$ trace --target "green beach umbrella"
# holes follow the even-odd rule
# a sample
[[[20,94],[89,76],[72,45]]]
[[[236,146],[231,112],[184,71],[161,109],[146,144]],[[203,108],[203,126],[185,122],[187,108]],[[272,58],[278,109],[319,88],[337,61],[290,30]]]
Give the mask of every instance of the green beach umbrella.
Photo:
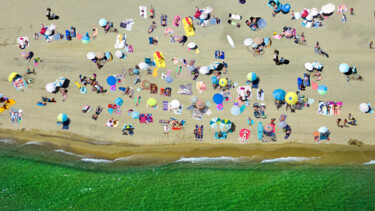
[[[149,106],[155,106],[156,104],[156,99],[152,98],[148,98],[147,103]]]

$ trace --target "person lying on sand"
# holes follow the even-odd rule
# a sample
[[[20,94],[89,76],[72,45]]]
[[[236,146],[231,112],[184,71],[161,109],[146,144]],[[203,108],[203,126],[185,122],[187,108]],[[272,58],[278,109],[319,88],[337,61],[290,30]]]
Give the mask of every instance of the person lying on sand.
[[[149,34],[153,32],[154,30],[154,28],[155,30],[157,26],[156,25],[156,24],[154,20],[148,30],[148,32]]]

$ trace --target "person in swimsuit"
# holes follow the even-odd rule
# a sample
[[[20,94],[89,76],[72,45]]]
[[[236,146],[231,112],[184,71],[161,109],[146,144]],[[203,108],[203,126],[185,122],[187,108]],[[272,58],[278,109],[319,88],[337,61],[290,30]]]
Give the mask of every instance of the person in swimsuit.
[[[51,9],[49,8],[47,8],[46,16],[48,20],[51,20]]]
[[[92,35],[93,39],[97,39],[96,38],[98,32],[98,29],[96,27],[94,23],[92,26],[92,32],[93,30]]]
[[[152,5],[151,4],[150,14],[150,18],[153,19],[154,17],[154,9]]]

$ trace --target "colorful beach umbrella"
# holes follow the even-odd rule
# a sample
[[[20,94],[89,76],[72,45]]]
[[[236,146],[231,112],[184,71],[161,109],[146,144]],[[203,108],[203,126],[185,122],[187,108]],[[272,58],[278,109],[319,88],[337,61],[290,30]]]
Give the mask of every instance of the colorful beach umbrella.
[[[219,80],[219,84],[221,87],[225,87],[227,84],[227,80],[224,78],[222,78]]]
[[[95,54],[98,59],[100,59],[104,58],[105,54],[103,53],[105,52],[100,51],[96,52],[96,54]]]
[[[217,117],[215,117],[211,119],[210,122],[210,126],[214,129],[218,130],[219,128],[219,124],[220,126],[221,119]]]
[[[88,60],[89,58],[90,60],[95,59],[96,56],[94,52],[88,52],[86,56]]]
[[[148,98],[147,103],[148,105],[152,107],[155,106],[157,101],[155,100],[157,99],[152,98]]]
[[[280,89],[277,89],[273,91],[273,96],[275,100],[284,100],[286,95],[286,92],[284,90]]]
[[[273,132],[273,128],[271,124],[266,124],[268,125],[265,125],[263,130],[265,134],[272,134]]]
[[[324,95],[327,94],[328,89],[327,88],[326,86],[322,85],[321,84],[318,88],[318,92],[320,95]]]
[[[247,79],[250,81],[254,81],[258,78],[257,77],[256,73],[252,72],[251,72],[247,74]]]
[[[326,133],[328,130],[328,128],[324,126],[323,126],[319,128],[318,131],[320,133]]]
[[[199,109],[203,109],[205,106],[205,102],[201,100],[198,100],[195,105],[197,105],[195,106]]]
[[[225,119],[221,121],[219,126],[220,128],[220,130],[225,131],[229,131],[232,127],[232,122],[230,120],[226,119]]]
[[[127,130],[131,129],[135,129],[134,128],[131,124],[125,124],[123,127],[123,129]]]
[[[87,36],[84,36],[84,38],[83,36],[81,40],[83,44],[88,44],[90,40],[91,39]]]
[[[131,115],[133,119],[138,119],[140,117],[140,113],[136,111],[133,111]]]
[[[107,61],[112,61],[113,59],[113,57],[111,53],[109,52],[105,52],[105,56]]]
[[[138,65],[141,70],[143,70],[141,69],[145,70],[150,67],[149,66],[147,63],[143,62],[140,63]]]
[[[240,107],[236,106],[232,106],[231,110],[231,114],[235,116],[238,116],[241,112],[241,111]]]
[[[344,63],[343,63],[339,65],[339,68],[340,72],[345,73],[349,72],[350,67],[349,66],[348,64]]]
[[[107,20],[103,18],[104,19],[100,19],[99,21],[99,25],[103,27],[104,26],[106,26],[107,22]]]
[[[263,41],[266,47],[267,46],[270,44],[270,38],[269,37],[265,37]]]
[[[252,38],[248,38],[246,39],[245,39],[243,43],[244,43],[245,46],[251,46],[253,43],[254,42]]]
[[[111,86],[116,84],[116,80],[117,82],[116,77],[112,76],[108,76],[110,77],[107,77],[107,84]]]
[[[323,64],[319,62],[313,62],[312,65],[312,67],[319,70],[323,68]]]
[[[63,113],[60,113],[57,118],[58,121],[63,122],[67,121],[68,117],[67,114]]]
[[[366,103],[361,103],[359,106],[360,111],[366,113],[368,112],[370,108],[368,104]]]
[[[9,82],[12,82],[13,81],[13,77],[14,78],[18,75],[20,75],[16,72],[12,72],[9,76],[8,78]]]
[[[196,97],[191,97],[191,99],[190,100],[192,104],[196,104],[198,100],[198,98]]]
[[[165,82],[169,84],[173,82],[173,77],[169,76],[166,76],[165,81],[167,81]]]
[[[250,130],[249,130],[245,128],[241,129],[239,133],[240,137],[244,139],[248,139],[250,134]]]
[[[213,97],[213,102],[216,104],[221,104],[223,102],[224,98],[222,94],[218,93],[216,93]]]
[[[285,97],[285,101],[290,105],[295,105],[298,101],[298,97],[296,93],[294,92],[288,92]]]
[[[124,57],[124,53],[122,51],[118,50],[115,52],[115,56],[120,59]]]
[[[172,100],[170,104],[172,108],[178,108],[180,106],[180,102],[178,100],[174,99],[175,100]]]
[[[147,80],[143,80],[142,83],[142,88],[145,90],[149,90],[151,86],[151,83]]]

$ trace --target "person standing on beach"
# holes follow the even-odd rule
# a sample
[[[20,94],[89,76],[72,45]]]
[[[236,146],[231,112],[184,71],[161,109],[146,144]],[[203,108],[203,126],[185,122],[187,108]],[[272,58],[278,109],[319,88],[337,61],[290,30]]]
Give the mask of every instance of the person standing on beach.
[[[93,24],[92,27],[92,32],[93,30],[92,35],[93,39],[96,39],[97,33],[98,35],[98,30],[95,24]]]
[[[47,9],[46,16],[48,20],[51,20],[51,9],[48,7]]]
[[[350,8],[350,15],[354,15],[354,9],[352,8]]]
[[[373,42],[374,41],[370,41],[369,48],[372,49],[373,47],[372,48]]]

